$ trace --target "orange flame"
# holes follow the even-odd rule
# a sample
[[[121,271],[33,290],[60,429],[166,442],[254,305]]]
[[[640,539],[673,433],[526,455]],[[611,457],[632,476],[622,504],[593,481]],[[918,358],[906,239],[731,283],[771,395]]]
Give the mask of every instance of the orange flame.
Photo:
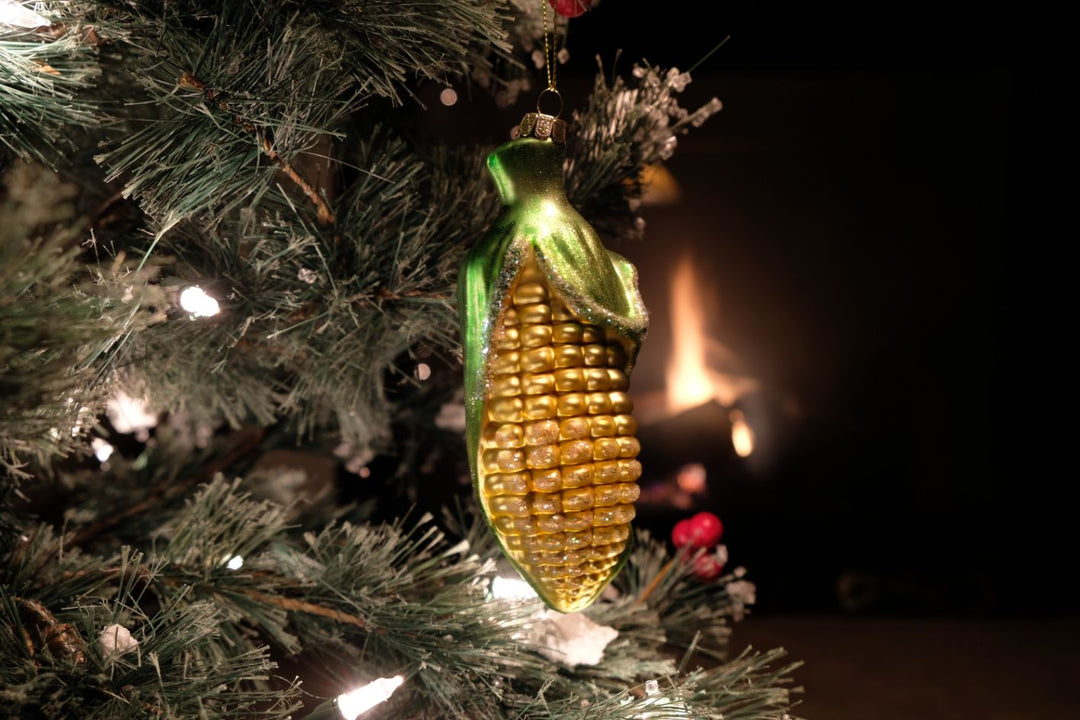
[[[706,365],[705,350],[705,320],[695,277],[689,256],[684,255],[676,268],[672,283],[672,328],[674,344],[672,359],[667,370],[668,403],[670,411],[674,413],[705,403],[714,396],[713,385]]]
[[[757,389],[758,383],[752,379],[712,369],[709,362],[710,354],[719,361],[733,362],[734,357],[730,350],[709,338],[706,332],[706,316],[703,308],[705,296],[700,287],[689,255],[684,255],[677,265],[672,279],[671,318],[673,337],[673,353],[666,372],[668,413],[674,414],[714,400],[724,407],[730,408],[744,395]],[[732,441],[738,455],[745,458],[753,452],[754,436],[742,413],[732,409],[730,416],[732,424]]]
[[[739,457],[747,457],[753,452],[754,446],[754,433],[748,425],[742,412],[737,409],[733,409],[729,416],[732,423],[731,433],[733,446],[736,453]]]

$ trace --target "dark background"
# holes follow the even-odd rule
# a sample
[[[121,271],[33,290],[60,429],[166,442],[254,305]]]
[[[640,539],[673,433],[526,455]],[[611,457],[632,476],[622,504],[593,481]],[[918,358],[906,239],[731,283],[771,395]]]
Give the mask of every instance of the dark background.
[[[732,565],[746,565],[758,584],[759,611],[937,615],[1061,613],[1074,609],[1066,588],[1070,470],[1064,459],[1072,410],[1066,399],[1066,342],[1073,324],[1057,320],[1066,293],[1065,235],[1057,224],[1063,186],[1052,179],[1058,147],[1046,118],[1050,42],[1040,34],[1053,20],[974,4],[912,6],[783,4],[756,2],[666,4],[609,0],[571,23],[560,86],[570,108],[583,99],[599,55],[606,67],[624,71],[639,58],[663,67],[696,68],[682,104],[690,109],[719,96],[725,109],[683,139],[668,166],[683,192],[678,204],[646,208],[646,239],[615,248],[636,262],[653,324],[632,387],[638,397],[663,389],[663,368],[670,350],[668,295],[672,269],[682,252],[690,252],[706,289],[710,335],[737,356],[740,371],[760,381],[761,391],[739,402],[759,439],[749,460],[734,458],[721,412],[642,431],[645,484],[682,462],[703,461],[709,469],[709,491],[691,510],[644,505],[640,521],[665,537],[675,521],[698,509],[711,509],[723,518]]]

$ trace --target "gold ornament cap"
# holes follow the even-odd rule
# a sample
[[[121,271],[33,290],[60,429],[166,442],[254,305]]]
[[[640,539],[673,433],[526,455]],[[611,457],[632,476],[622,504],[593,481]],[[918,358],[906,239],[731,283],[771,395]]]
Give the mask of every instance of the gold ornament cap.
[[[527,113],[516,128],[512,132],[513,138],[535,137],[542,140],[550,139],[557,144],[564,144],[567,136],[567,123],[557,117],[541,113]]]
[[[555,88],[548,87],[537,97],[537,113],[527,113],[516,128],[511,133],[513,139],[528,137],[533,137],[543,140],[550,139],[557,144],[564,144],[567,136],[568,123],[558,117],[562,110],[562,97]],[[558,108],[554,115],[543,112],[540,107],[541,101],[547,95],[553,96],[558,102]]]

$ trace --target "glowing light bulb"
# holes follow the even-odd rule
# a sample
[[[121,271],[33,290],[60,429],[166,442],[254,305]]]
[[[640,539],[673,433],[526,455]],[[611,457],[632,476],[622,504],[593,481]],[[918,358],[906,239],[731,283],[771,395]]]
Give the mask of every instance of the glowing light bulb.
[[[179,301],[182,308],[190,313],[194,317],[208,317],[216,315],[220,312],[220,307],[217,301],[198,286],[191,286],[184,289],[180,294]]]
[[[42,16],[26,7],[21,3],[10,0],[0,0],[0,24],[16,27],[31,28],[49,26],[50,22]]]
[[[428,379],[431,374],[431,370],[430,366],[425,363],[420,363],[416,366],[415,373],[419,380],[424,381]]]
[[[96,458],[102,463],[106,462],[111,456],[115,449],[113,446],[104,439],[95,437],[90,441]]]
[[[125,434],[135,433],[155,427],[157,423],[157,414],[151,411],[143,399],[132,397],[122,390],[107,402],[106,410],[110,421],[113,427],[118,433]]]
[[[225,563],[226,567],[231,570],[238,570],[243,566],[244,562],[242,556],[238,555],[234,555]]]
[[[440,100],[444,106],[452,106],[457,103],[458,97],[456,91],[452,88],[446,87],[440,94]]]
[[[389,699],[396,690],[404,681],[403,676],[395,676],[390,678],[379,678],[361,687],[339,696],[336,701],[339,710],[344,720],[353,720],[362,713]]]
[[[528,600],[537,599],[538,596],[534,589],[526,582],[520,579],[510,578],[496,577],[492,580],[490,592],[492,598],[499,599],[521,599]]]

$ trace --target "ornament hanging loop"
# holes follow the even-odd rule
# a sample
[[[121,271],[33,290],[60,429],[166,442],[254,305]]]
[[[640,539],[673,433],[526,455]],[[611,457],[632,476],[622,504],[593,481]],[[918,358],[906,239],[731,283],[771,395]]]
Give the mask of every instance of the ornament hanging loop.
[[[546,115],[556,119],[560,116],[563,109],[563,100],[561,95],[555,87],[550,86],[541,91],[537,98],[536,105],[537,113],[541,115]],[[557,107],[553,112],[545,111],[541,106],[545,97],[550,97],[557,103]]]
[[[565,144],[567,133],[567,123],[559,118],[564,106],[563,99],[556,86],[555,54],[549,38],[549,31],[547,23],[547,0],[540,0],[542,18],[543,18],[545,64],[547,72],[547,87],[540,92],[536,101],[536,112],[526,114],[510,135],[514,138],[534,137],[543,140],[550,140],[559,145]],[[551,112],[546,112],[541,106],[546,99],[548,105],[557,104]]]

